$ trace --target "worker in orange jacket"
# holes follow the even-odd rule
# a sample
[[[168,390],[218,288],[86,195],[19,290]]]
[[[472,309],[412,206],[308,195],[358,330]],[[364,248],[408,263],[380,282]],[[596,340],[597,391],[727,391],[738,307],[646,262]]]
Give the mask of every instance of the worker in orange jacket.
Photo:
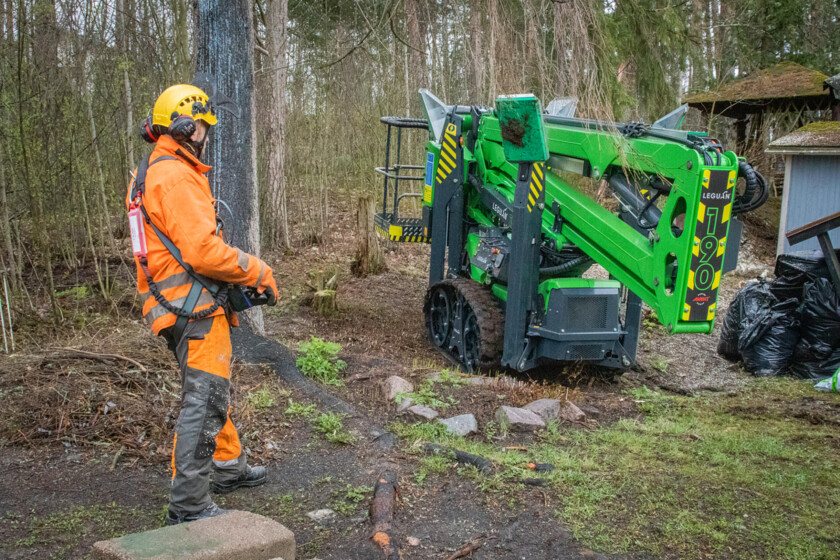
[[[227,513],[210,499],[210,475],[213,471],[212,488],[217,494],[261,484],[266,480],[265,468],[248,466],[236,430],[229,417],[231,344],[229,327],[239,325],[233,312],[226,303],[227,285],[250,287],[274,300],[278,290],[270,267],[260,259],[225,243],[218,231],[215,204],[206,174],[211,168],[200,161],[210,127],[218,122],[210,100],[203,90],[190,85],[175,85],[164,91],[156,101],[152,116],[142,123],[144,139],[156,143],[151,156],[139,165],[127,199],[129,217],[141,215],[140,236],[144,237],[142,251],[135,246],[139,292],[143,301],[143,315],[154,333],[165,337],[179,364],[182,381],[181,407],[175,430],[172,459],[172,483],[167,523],[174,524]],[[135,244],[136,224],[132,223],[132,240]]]

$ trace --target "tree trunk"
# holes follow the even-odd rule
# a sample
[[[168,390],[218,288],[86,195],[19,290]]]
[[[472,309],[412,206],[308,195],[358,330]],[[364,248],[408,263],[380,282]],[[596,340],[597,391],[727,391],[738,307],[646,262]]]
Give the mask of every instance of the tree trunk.
[[[471,89],[469,103],[474,104],[478,104],[484,102],[485,98],[483,94],[484,80],[484,62],[485,54],[482,48],[483,22],[483,16],[485,8],[482,0],[469,0],[469,27],[471,43],[471,51],[468,61],[469,85]]]
[[[128,56],[127,33],[128,29],[125,23],[125,17],[124,0],[117,0],[117,14],[116,23],[117,29],[116,36],[117,44],[122,60],[124,88],[124,98],[126,113],[126,143],[128,162],[128,169],[133,169],[135,165],[134,139],[136,135],[136,129],[137,125],[134,121],[132,97],[131,85],[128,70]]]
[[[266,18],[266,46],[269,53],[267,59],[269,76],[268,81],[269,103],[270,109],[266,116],[267,124],[266,128],[268,168],[268,200],[270,205],[267,228],[269,242],[276,247],[281,242],[286,249],[291,248],[286,203],[286,92],[287,70],[286,54],[288,6],[287,0],[268,0]]]
[[[252,119],[254,106],[252,56],[254,51],[252,4],[247,0],[199,0],[197,7],[196,48],[196,71],[213,77],[216,87],[236,104],[240,113],[238,118],[224,111],[217,112],[218,122],[209,140],[204,158],[213,168],[209,175],[213,197],[226,201],[233,216],[222,214],[227,226],[228,242],[253,255],[260,255],[258,189],[256,183],[256,151],[255,130]],[[258,332],[263,333],[263,320],[260,308],[255,308],[244,315]],[[199,82],[199,86],[210,87]]]
[[[19,273],[19,266],[12,243],[11,234],[11,224],[9,214],[7,199],[7,192],[5,167],[0,164],[0,211],[0,222],[2,226],[3,242],[5,251],[7,254],[7,261],[11,274],[12,291],[16,289]]]
[[[32,226],[36,233],[36,246],[41,253],[47,278],[47,288],[52,310],[53,319],[56,323],[64,319],[56,298],[53,271],[51,240],[48,235],[48,221],[44,215],[43,199],[46,195],[32,176],[32,168],[29,162],[27,127],[24,123],[24,102],[22,90],[24,57],[27,53],[24,44],[24,5],[20,2],[17,21],[18,29],[17,75],[18,97],[18,123],[24,174],[24,187],[29,197]],[[33,6],[37,15],[34,27],[37,39],[33,44],[32,52],[36,69],[40,74],[56,76],[58,72],[58,35],[56,25],[55,4],[44,0],[40,0]],[[41,105],[46,115],[55,109],[50,89],[41,98]]]
[[[425,36],[421,31],[421,0],[406,0],[405,4],[408,41],[412,48],[409,55],[409,61],[410,67],[409,72],[411,79],[410,89],[409,93],[411,98],[412,114],[419,114],[420,104],[417,94],[418,88],[427,87],[426,45]]]
[[[359,198],[358,202],[357,223],[357,235],[358,245],[355,258],[351,266],[351,270],[354,275],[363,277],[370,274],[374,275],[384,271],[386,267],[384,256],[380,248],[374,229],[374,198],[368,195]]]
[[[493,103],[497,94],[497,86],[498,82],[496,70],[496,55],[497,37],[498,17],[498,0],[489,0],[488,13],[489,11],[489,18],[490,36],[488,54],[489,59],[488,70],[490,81],[489,85],[488,102]]]
[[[568,70],[567,55],[567,31],[563,8],[564,4],[558,2],[552,5],[553,13],[554,46],[556,53],[554,94],[558,97],[563,97],[568,95],[568,91],[567,74]]]

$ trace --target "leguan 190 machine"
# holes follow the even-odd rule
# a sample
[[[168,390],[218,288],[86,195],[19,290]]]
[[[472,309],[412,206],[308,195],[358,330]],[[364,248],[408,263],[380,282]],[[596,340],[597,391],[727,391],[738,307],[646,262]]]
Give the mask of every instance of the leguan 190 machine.
[[[530,94],[499,97],[494,107],[446,105],[428,91],[419,90],[427,119],[382,117],[388,129],[385,166],[376,170],[384,175],[383,211],[376,216],[376,229],[394,241],[431,242],[429,284],[424,309],[429,339],[437,348],[467,371],[503,366],[524,372],[543,361],[583,361],[624,369],[634,364],[644,301],[670,333],[711,333],[721,275],[735,268],[742,224],[735,217],[764,204],[768,191],[765,180],[750,165],[706,134],[679,130],[686,106],[653,123],[611,123],[573,118],[575,100],[554,100],[544,113],[538,99]],[[404,129],[428,129],[426,165],[400,165]],[[611,212],[581,188],[586,181],[595,186],[602,180],[618,204]],[[400,203],[411,196],[422,198],[422,217],[400,217]],[[582,278],[595,262],[607,271],[608,279]],[[403,192],[407,181],[423,181],[423,192]],[[396,158],[392,158],[392,144],[397,143]]]

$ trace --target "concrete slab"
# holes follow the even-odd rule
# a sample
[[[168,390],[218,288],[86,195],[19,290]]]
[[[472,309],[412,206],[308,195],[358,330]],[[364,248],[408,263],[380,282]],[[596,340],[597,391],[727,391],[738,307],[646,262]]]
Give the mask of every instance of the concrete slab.
[[[260,515],[242,511],[234,511],[224,515],[169,527],[133,534],[110,540],[96,542],[93,547],[92,555],[95,560],[275,560],[295,560],[295,547],[294,534],[281,524]]]

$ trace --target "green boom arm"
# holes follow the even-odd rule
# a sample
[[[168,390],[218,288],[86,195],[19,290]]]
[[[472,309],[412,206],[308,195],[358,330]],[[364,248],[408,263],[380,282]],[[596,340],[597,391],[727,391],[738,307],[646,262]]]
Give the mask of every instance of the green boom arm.
[[[652,136],[626,137],[613,128],[555,123],[545,117],[546,140],[550,156],[545,180],[545,205],[542,218],[542,238],[554,240],[560,246],[567,241],[575,244],[655,310],[660,321],[672,332],[712,332],[717,297],[739,161],[733,152],[724,152],[711,166],[705,163],[700,152],[678,140]],[[617,174],[663,177],[671,186],[658,223],[645,236],[583,193],[551,165],[556,159],[566,168],[577,167],[596,180]],[[499,119],[489,113],[481,116],[473,152],[465,154],[465,159],[476,162],[485,188],[495,188],[509,200],[513,200],[517,166],[505,159]],[[431,148],[441,148],[433,141]]]

